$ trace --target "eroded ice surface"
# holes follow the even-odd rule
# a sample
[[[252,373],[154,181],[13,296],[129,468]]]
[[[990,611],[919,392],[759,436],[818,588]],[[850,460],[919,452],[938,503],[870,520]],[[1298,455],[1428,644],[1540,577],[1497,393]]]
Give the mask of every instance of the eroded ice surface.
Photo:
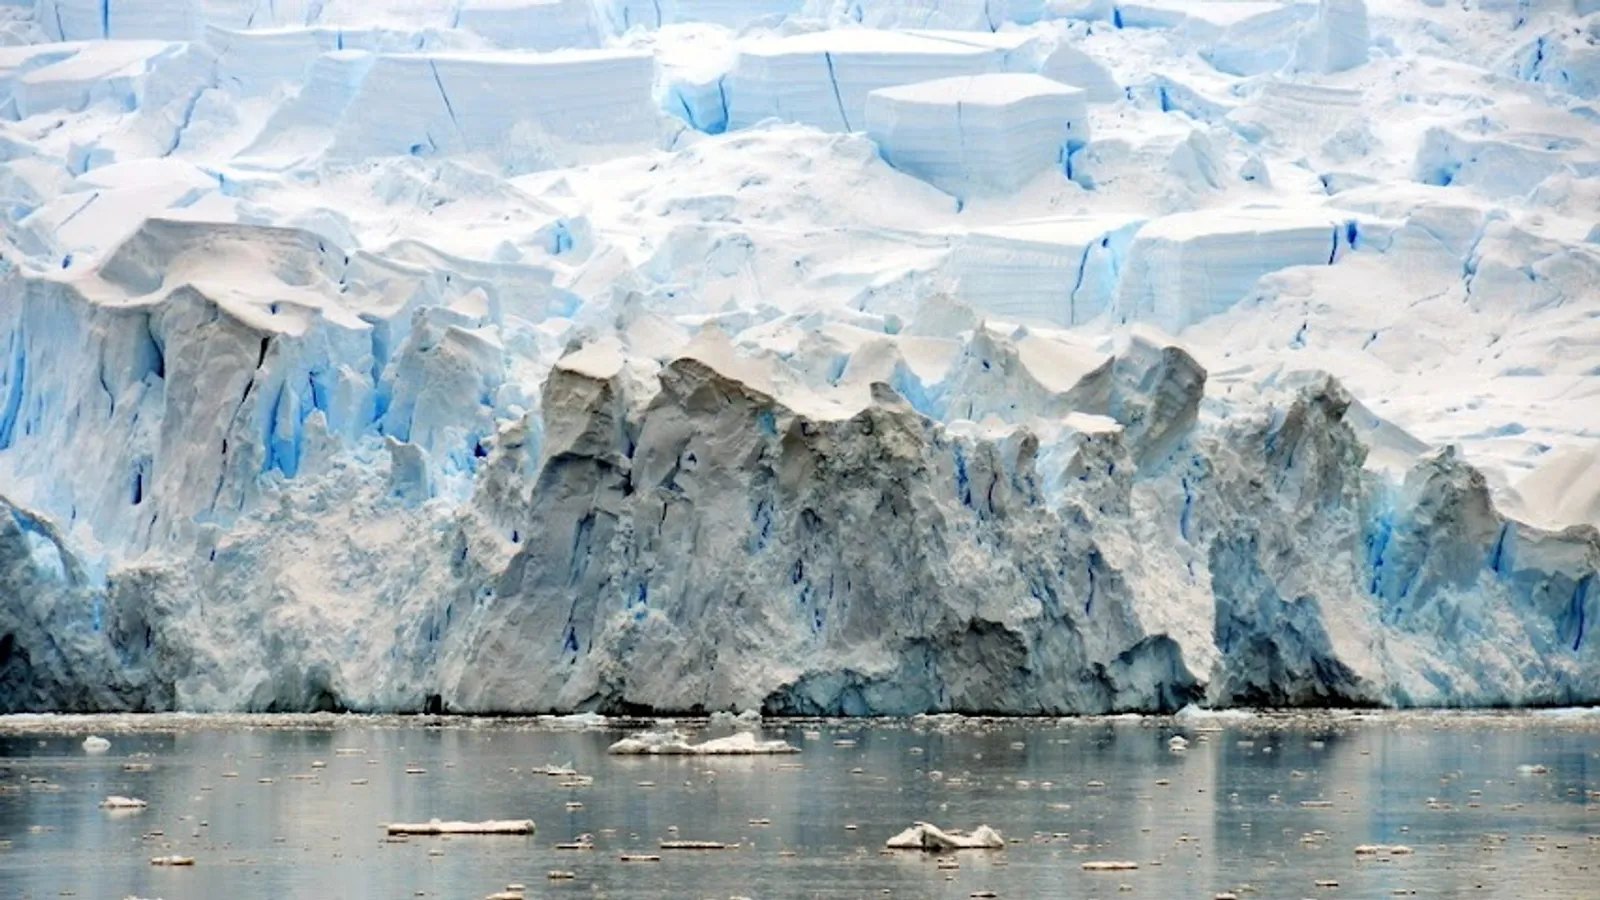
[[[0,9],[0,709],[417,710],[572,712],[763,710],[780,713],[1097,712],[1263,703],[1420,705],[1566,703],[1599,699],[1600,349],[1600,9],[1590,0],[1427,6],[1392,0],[1298,3],[610,0],[42,1]]]

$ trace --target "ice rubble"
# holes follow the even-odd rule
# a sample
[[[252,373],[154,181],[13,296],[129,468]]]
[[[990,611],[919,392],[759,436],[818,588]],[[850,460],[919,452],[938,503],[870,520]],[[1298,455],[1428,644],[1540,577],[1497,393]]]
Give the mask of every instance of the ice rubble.
[[[1592,7],[1414,10],[1387,0],[1309,3],[608,0],[43,1],[1,8],[0,105],[0,710],[327,709],[582,712],[761,710],[771,713],[1098,712],[1248,704],[1572,703],[1600,698],[1595,346],[1600,265]]]

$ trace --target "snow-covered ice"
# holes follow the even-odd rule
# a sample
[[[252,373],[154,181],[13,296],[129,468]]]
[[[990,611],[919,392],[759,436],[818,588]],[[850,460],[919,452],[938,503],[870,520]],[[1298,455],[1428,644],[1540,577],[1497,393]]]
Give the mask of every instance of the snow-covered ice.
[[[585,728],[611,713],[905,714],[926,712],[1089,713],[1280,704],[1568,704],[1600,701],[1600,164],[1600,7],[1590,0],[1525,3],[980,0],[35,0],[0,4],[0,710],[330,710],[578,713]],[[664,735],[639,746],[706,751]]]
[[[919,177],[959,198],[978,193],[1012,194],[1052,165],[1066,165],[1071,154],[1089,141],[1089,124],[1084,90],[1029,73],[995,73],[939,79],[871,91],[866,106],[866,132],[878,145],[883,158],[897,169]]]
[[[981,825],[970,833],[955,830],[947,831],[926,823],[919,822],[888,839],[885,846],[890,849],[908,849],[932,852],[944,852],[967,849],[1003,849],[1005,845],[1003,837],[990,826]]]

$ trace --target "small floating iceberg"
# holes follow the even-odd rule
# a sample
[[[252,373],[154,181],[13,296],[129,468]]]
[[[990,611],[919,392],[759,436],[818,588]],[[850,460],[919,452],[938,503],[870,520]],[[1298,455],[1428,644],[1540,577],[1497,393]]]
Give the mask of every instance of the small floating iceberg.
[[[147,800],[114,795],[106,797],[100,804],[101,809],[114,810],[131,810],[148,808]]]
[[[888,840],[885,845],[890,849],[918,850],[932,852],[971,849],[1003,849],[1004,840],[1000,833],[986,825],[980,826],[970,834],[959,831],[945,831],[927,823],[919,822]]]
[[[82,742],[82,747],[86,753],[93,754],[102,754],[108,752],[111,746],[111,742],[104,738],[95,735],[91,735]]]
[[[605,728],[608,723],[607,717],[597,713],[590,712],[564,715],[542,715],[537,718],[539,726],[560,729],[584,730]]]
[[[394,823],[386,826],[387,834],[392,836],[409,835],[435,836],[440,835],[518,835],[533,834],[535,827],[533,820],[493,820],[477,822],[445,821],[434,819],[426,823]]]
[[[798,753],[800,749],[780,740],[762,741],[748,731],[694,745],[683,733],[673,731],[646,732],[618,741],[610,746],[609,753],[616,755],[693,755],[716,756],[785,754]]]

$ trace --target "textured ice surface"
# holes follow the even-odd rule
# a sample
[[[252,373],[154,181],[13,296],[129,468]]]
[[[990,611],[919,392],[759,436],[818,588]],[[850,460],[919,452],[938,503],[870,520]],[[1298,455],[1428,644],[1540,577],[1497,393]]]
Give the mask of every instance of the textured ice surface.
[[[1600,698],[1600,586],[1600,145],[1594,4],[1229,3],[912,0],[319,0],[42,0],[0,6],[0,710],[419,710],[573,712],[762,710],[773,713],[1104,712],[1265,703],[1435,705],[1593,702]]]
[[[1047,168],[1067,165],[1070,155],[1089,141],[1089,123],[1084,90],[1024,72],[943,78],[870,92],[866,109],[866,130],[889,164],[961,198],[976,193],[1011,194]]]
[[[729,127],[746,127],[769,117],[806,124],[830,131],[865,130],[867,95],[876,89],[955,75],[973,75],[1001,70],[1003,56],[991,47],[932,35],[846,29],[753,41],[742,48],[735,69],[726,79]]]

